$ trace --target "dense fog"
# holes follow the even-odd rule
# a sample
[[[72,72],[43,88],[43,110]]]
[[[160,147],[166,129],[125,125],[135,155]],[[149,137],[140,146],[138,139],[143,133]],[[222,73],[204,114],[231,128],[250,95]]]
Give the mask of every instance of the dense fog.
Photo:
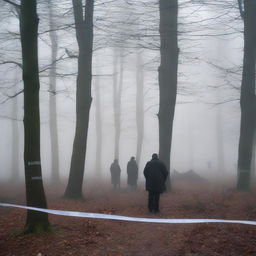
[[[175,112],[171,156],[171,174],[174,169],[180,172],[185,172],[192,169],[204,176],[215,178],[225,174],[235,176],[237,172],[237,163],[240,122],[239,93],[243,52],[242,21],[238,19],[239,10],[234,4],[228,11],[217,5],[201,5],[196,1],[182,1],[179,11],[179,47],[180,51],[178,73],[178,92]],[[101,1],[96,1],[94,20],[95,24],[94,37],[92,92],[93,101],[91,107],[85,166],[85,179],[99,178],[96,174],[96,101],[99,96],[101,117],[102,139],[102,166],[101,175],[106,181],[110,180],[110,165],[114,159],[114,139],[113,82],[115,74],[120,80],[120,58],[118,62],[118,74],[114,73],[113,60],[114,52],[121,52],[123,64],[123,88],[121,96],[121,126],[119,162],[122,170],[121,175],[122,179],[127,179],[126,166],[131,156],[136,156],[136,86],[137,54],[141,53],[144,90],[143,95],[145,125],[141,159],[139,169],[139,178],[143,181],[142,172],[146,163],[154,152],[158,152],[158,121],[157,116],[159,103],[158,68],[160,59],[158,27],[159,21],[159,10],[155,1],[142,1],[134,5],[125,1],[111,1],[105,4]],[[24,178],[23,148],[23,92],[19,93],[23,88],[21,68],[14,63],[21,61],[20,43],[17,35],[19,27],[14,8],[4,2],[0,27],[1,39],[0,94],[1,105],[0,159],[1,165],[0,179],[8,180],[17,162],[19,178]],[[70,3],[63,1],[54,4],[54,22],[57,29],[58,42],[57,65],[57,86],[56,90],[59,157],[59,169],[62,180],[65,184],[69,173],[75,126],[75,114],[77,58],[71,56],[78,54]],[[43,179],[48,181],[51,171],[51,158],[49,120],[49,69],[40,74],[41,156]],[[39,64],[41,70],[50,67],[51,62],[50,58],[49,25],[47,9],[43,2],[38,5],[39,22]],[[8,64],[2,64],[8,61],[14,61]],[[18,148],[18,154],[14,153]]]

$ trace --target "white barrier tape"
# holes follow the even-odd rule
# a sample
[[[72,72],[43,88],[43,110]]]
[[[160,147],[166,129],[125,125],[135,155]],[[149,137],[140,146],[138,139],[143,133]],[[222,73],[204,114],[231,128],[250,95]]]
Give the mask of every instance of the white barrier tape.
[[[56,215],[69,216],[75,217],[92,218],[99,219],[118,220],[123,221],[140,222],[155,223],[176,224],[180,224],[203,223],[224,223],[237,224],[256,225],[256,221],[236,220],[213,219],[164,219],[148,218],[144,218],[132,217],[116,215],[104,214],[93,213],[81,212],[71,211],[55,210],[40,208],[25,206],[13,204],[4,203],[0,203],[0,206],[9,207],[13,207],[25,209],[38,211],[52,214]]]

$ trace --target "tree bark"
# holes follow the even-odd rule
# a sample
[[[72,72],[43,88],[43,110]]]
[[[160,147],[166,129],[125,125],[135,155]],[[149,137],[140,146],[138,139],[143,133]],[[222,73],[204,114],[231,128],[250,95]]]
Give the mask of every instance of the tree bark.
[[[93,32],[93,18],[94,0],[86,0],[85,13],[83,19],[83,9],[81,0],[72,0],[73,5],[76,30],[76,35],[79,49],[78,64],[77,89],[76,94],[76,126],[71,163],[69,178],[67,187],[65,193],[66,198],[82,198],[82,187],[83,181],[85,160],[89,119],[89,115],[92,98],[91,95],[92,63]]]
[[[37,40],[38,32],[38,24],[39,22],[36,9],[37,4],[37,0],[21,0],[20,24],[20,28],[22,52],[23,71],[24,91],[24,155],[25,173],[26,191],[27,205],[32,207],[47,208],[46,200],[43,185],[40,154],[40,124],[39,101],[39,91],[40,87],[38,69],[38,44]],[[40,212],[28,210],[27,213],[27,217],[25,227],[25,232],[31,233],[29,232],[46,231],[49,227],[48,214]]]
[[[56,64],[58,45],[58,40],[56,31],[54,30],[55,26],[54,22],[52,0],[49,0],[49,17],[50,29],[51,53],[51,58],[52,66],[49,73],[49,81],[50,85],[49,92],[50,90],[49,101],[49,106],[50,126],[50,130],[51,152],[51,180],[53,184],[57,184],[60,182],[59,163],[59,148],[58,143],[57,120],[57,113],[56,90]]]
[[[255,174],[256,170],[256,136],[255,131],[254,129],[253,141],[252,154],[251,167],[251,171],[250,184],[251,186],[255,186],[256,180],[256,172]]]
[[[249,0],[244,0],[244,10],[243,14],[244,22],[244,53],[243,68],[241,90],[240,100],[241,114],[240,138],[239,140],[238,163],[238,170],[237,189],[242,190],[248,190],[250,186],[250,179],[251,165],[253,142],[253,137],[255,129],[255,69],[256,47],[256,35],[255,31],[256,23],[256,2]]]
[[[176,102],[177,86],[178,55],[179,53],[177,38],[177,30],[178,8],[178,0],[172,0],[174,1],[166,0],[159,0],[160,18],[160,50],[161,60],[159,68],[159,111],[158,115],[159,125],[159,157],[165,164],[170,175],[170,157],[172,137],[173,120],[174,116]],[[169,191],[171,188],[170,176],[169,174],[166,182],[167,188]]]

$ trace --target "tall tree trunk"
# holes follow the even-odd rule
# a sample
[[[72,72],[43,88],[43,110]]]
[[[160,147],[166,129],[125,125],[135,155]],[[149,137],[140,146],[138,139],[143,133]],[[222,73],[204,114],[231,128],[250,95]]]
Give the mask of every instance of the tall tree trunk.
[[[221,105],[219,105],[217,110],[216,117],[216,126],[217,150],[218,171],[218,172],[220,175],[224,173],[225,171],[224,151],[223,140],[223,129],[222,114]],[[218,89],[217,93],[216,98],[217,96],[217,102],[220,101],[220,94],[219,96],[220,91]]]
[[[78,64],[77,89],[76,94],[76,126],[71,163],[69,178],[67,187],[65,193],[66,198],[82,198],[82,187],[83,181],[85,160],[89,119],[89,115],[92,98],[91,95],[92,62],[93,33],[93,18],[94,0],[86,0],[84,19],[83,16],[83,8],[81,0],[72,0],[73,5],[76,30],[76,35],[79,49]]]
[[[240,138],[239,141],[238,164],[238,172],[237,189],[242,190],[248,190],[250,182],[250,173],[252,153],[253,143],[253,138],[255,127],[255,69],[256,47],[256,35],[255,31],[256,23],[256,1],[244,0],[244,11],[243,15],[244,21],[244,52],[243,69],[240,100],[241,114]]]
[[[96,163],[95,165],[96,173],[95,173],[98,178],[100,177],[102,169],[101,163],[102,161],[102,126],[101,107],[101,100],[100,87],[99,78],[97,75],[95,78],[95,98],[96,116]]]
[[[189,157],[189,161],[190,169],[194,170],[194,153],[195,147],[194,142],[193,125],[192,118],[191,120],[192,112],[190,112],[188,116],[188,141]]]
[[[12,110],[12,115],[13,119],[12,124],[12,165],[11,182],[19,182],[20,178],[19,167],[19,151],[20,147],[19,132],[19,127],[18,122],[19,124],[18,117],[18,96],[17,96],[13,99]],[[18,82],[18,76],[17,78],[18,71],[16,68],[15,73],[15,82],[16,86]]]
[[[118,56],[116,50],[114,56],[114,71],[113,92],[113,102],[114,114],[115,134],[115,142],[114,157],[115,159],[119,159],[119,148],[120,144],[121,126],[121,101],[123,85],[123,53],[121,48]],[[118,82],[117,69],[118,61],[118,57],[119,57],[120,62],[119,65],[119,80]]]
[[[51,58],[52,66],[49,73],[49,80],[50,86],[49,90],[50,92],[49,105],[50,127],[51,152],[51,179],[53,184],[57,184],[60,182],[59,165],[59,148],[58,143],[57,120],[57,114],[56,91],[56,61],[57,57],[58,41],[57,34],[55,30],[55,26],[53,14],[53,0],[49,0],[49,14],[50,30],[51,52]]]
[[[117,49],[114,48],[113,57],[113,104],[114,122],[115,132],[114,137],[115,135],[114,153],[114,158],[117,159],[118,159],[119,155],[119,143],[117,140],[117,134],[118,130],[117,121],[118,123],[117,116],[117,103],[116,103],[118,87],[118,58]]]
[[[218,105],[216,111],[216,130],[215,128],[216,134],[216,141],[217,161],[217,175],[223,175],[224,172],[225,174],[225,153],[224,149],[223,132],[222,105]],[[227,52],[227,45],[226,41],[223,42],[218,39],[220,38],[217,38],[216,45],[216,53],[217,59],[221,60],[223,57],[223,52],[224,54],[226,50]],[[216,92],[216,103],[221,101],[221,90],[219,87]],[[215,83],[219,83],[218,78],[217,78]]]
[[[252,154],[251,167],[251,177],[250,184],[251,186],[255,186],[256,180],[256,134],[254,129],[253,142]]]
[[[136,84],[137,82],[136,91],[136,113],[137,133],[137,146],[136,159],[138,166],[139,166],[141,158],[142,147],[144,135],[144,76],[142,62],[142,53],[138,51],[137,55],[137,59],[136,80]]]
[[[165,164],[170,174],[170,157],[172,137],[173,120],[174,116],[176,102],[177,86],[178,53],[179,53],[177,38],[177,29],[178,7],[178,0],[159,0],[160,18],[160,50],[161,60],[159,68],[159,111],[158,115],[159,125],[159,157]],[[167,184],[167,189],[170,190],[171,188],[170,175],[168,175]]]
[[[32,207],[47,208],[47,205],[44,191],[41,168],[40,149],[40,124],[39,101],[39,91],[40,87],[38,69],[38,45],[37,41],[38,25],[39,21],[36,10],[37,4],[37,0],[21,0],[20,24],[20,28],[22,52],[23,71],[24,91],[24,157],[25,173],[26,189],[27,205]],[[49,226],[48,218],[48,214],[40,212],[28,210],[25,228],[25,232],[34,232],[47,230]]]

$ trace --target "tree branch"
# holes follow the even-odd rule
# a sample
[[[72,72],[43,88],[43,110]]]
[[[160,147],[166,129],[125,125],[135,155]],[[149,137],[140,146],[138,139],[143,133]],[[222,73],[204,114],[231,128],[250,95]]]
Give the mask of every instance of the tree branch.
[[[8,3],[12,5],[16,8],[20,8],[20,5],[17,4],[9,0],[3,0],[3,1]]]
[[[8,3],[14,6],[18,14],[19,16],[20,14],[20,7],[22,7],[18,4],[16,4],[16,3],[9,0],[3,0],[3,1]]]
[[[21,68],[22,70],[22,64],[18,62],[14,61],[4,61],[0,63],[0,65],[9,64],[14,64]]]
[[[1,102],[0,104],[3,104],[9,100],[13,98],[14,98],[20,94],[24,92],[23,88],[22,90],[21,90],[13,95],[7,95],[8,98]]]

